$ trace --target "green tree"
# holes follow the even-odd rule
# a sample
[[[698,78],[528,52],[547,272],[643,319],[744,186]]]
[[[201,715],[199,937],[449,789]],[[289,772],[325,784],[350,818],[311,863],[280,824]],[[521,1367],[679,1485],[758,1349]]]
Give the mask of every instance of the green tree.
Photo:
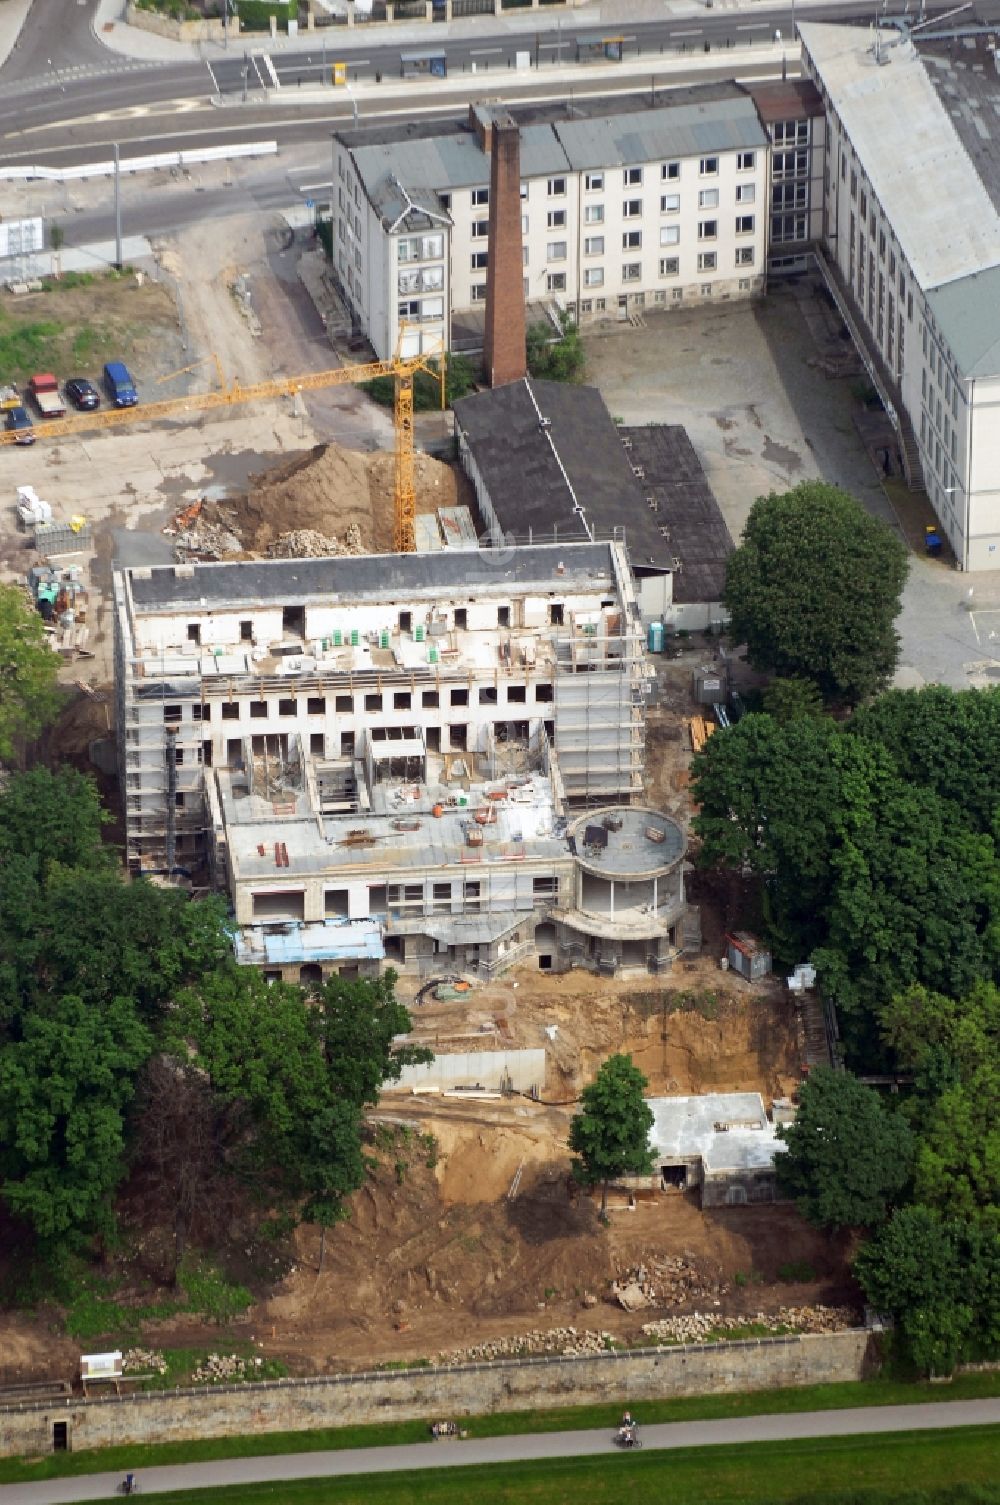
[[[911,1108],[918,1134],[914,1197],[945,1215],[973,1219],[1000,1205],[1000,990],[983,982],[959,1002],[917,986],[894,998],[878,1012],[883,1039],[891,1048],[900,1069],[914,1072],[916,1095]]]
[[[105,865],[106,854],[101,842],[101,827],[111,819],[103,809],[95,782],[72,768],[64,767],[52,771],[44,767],[35,768],[13,775],[0,796],[0,860],[9,861],[14,855],[36,859],[43,878],[53,863],[79,869],[92,869]]]
[[[813,680],[826,702],[853,705],[883,687],[897,665],[899,642],[894,626],[908,565],[906,548],[882,522],[870,517],[850,495],[825,483],[809,481],[791,491],[758,498],[752,507],[740,544],[728,560],[724,602],[730,613],[730,634],[735,642],[747,644],[749,660],[754,667],[783,676]]]
[[[899,1113],[887,1110],[878,1094],[850,1074],[819,1066],[801,1087],[799,1105],[794,1122],[777,1130],[787,1149],[775,1159],[778,1184],[793,1199],[806,1220],[825,1228],[870,1227],[882,1222],[912,1176],[913,1146],[909,1128]]]
[[[899,1209],[857,1255],[853,1269],[868,1300],[880,1313],[892,1315],[905,1352],[924,1374],[949,1375],[964,1355],[975,1331],[976,1317],[961,1245],[961,1228],[943,1221],[928,1208],[912,1206]]]
[[[606,1218],[608,1186],[612,1179],[624,1175],[641,1175],[652,1170],[653,1158],[649,1138],[654,1116],[642,1096],[648,1081],[633,1063],[630,1055],[617,1054],[604,1061],[594,1080],[581,1093],[581,1108],[570,1123],[569,1146],[574,1153],[573,1174],[582,1186],[602,1186],[601,1217]]]
[[[824,713],[823,701],[816,684],[811,680],[799,677],[777,677],[762,691],[761,702],[763,711],[780,724],[803,717],[820,718]]]
[[[585,367],[585,354],[578,326],[567,311],[560,313],[561,334],[554,339],[552,325],[544,321],[529,324],[526,331],[526,351],[528,371],[533,378],[576,383],[582,379]]]
[[[0,761],[12,760],[22,742],[35,738],[56,715],[60,699],[57,684],[59,661],[49,645],[41,619],[30,607],[18,587],[0,584]]]
[[[840,845],[845,821],[853,814],[857,819],[871,802],[871,788],[878,778],[878,751],[856,739],[846,739],[831,718],[796,717],[783,725],[768,715],[747,715],[732,728],[711,737],[693,762],[693,794],[700,808],[693,827],[701,840],[698,865],[755,874],[765,885],[765,912],[769,938],[776,953],[789,964],[803,960],[826,936],[825,916],[833,895],[833,858]]]
[[[939,685],[930,685],[918,690],[890,690],[857,712],[846,725],[849,732],[882,746],[888,753],[901,780],[925,788],[948,802],[956,818],[981,833],[991,833],[1000,800],[1000,688],[958,691]]]
[[[109,1228],[112,1216],[111,1198],[124,1172],[126,1111],[133,1094],[136,1076],[153,1043],[130,1000],[116,997],[101,1009],[68,995],[26,1019],[21,1037],[0,1050],[0,1192],[9,1209],[30,1224],[44,1253],[80,1243],[88,1234]]]

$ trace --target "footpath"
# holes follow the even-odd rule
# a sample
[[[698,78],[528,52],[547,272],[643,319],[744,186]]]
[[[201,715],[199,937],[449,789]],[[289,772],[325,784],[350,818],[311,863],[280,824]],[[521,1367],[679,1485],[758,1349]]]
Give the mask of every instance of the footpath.
[[[609,1429],[587,1431],[518,1435],[435,1445],[430,1443],[232,1459],[142,1470],[138,1475],[142,1494],[301,1479],[319,1479],[412,1469],[434,1469],[470,1465],[504,1465],[515,1461],[606,1456],[616,1451]],[[879,1434],[1000,1424],[1000,1398],[756,1416],[737,1419],[660,1424],[640,1428],[646,1449],[671,1449]],[[121,1473],[106,1473],[0,1487],[0,1505],[67,1505],[71,1502],[108,1499],[121,1481]]]

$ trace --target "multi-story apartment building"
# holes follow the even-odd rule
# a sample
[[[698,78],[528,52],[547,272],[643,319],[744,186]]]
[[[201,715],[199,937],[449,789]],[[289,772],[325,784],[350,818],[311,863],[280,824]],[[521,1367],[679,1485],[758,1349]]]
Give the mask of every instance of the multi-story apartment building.
[[[826,115],[828,147],[824,242],[875,374],[895,413],[904,449],[915,448],[930,499],[962,570],[989,569],[1000,564],[1000,207],[1000,83],[987,39],[974,33],[951,42],[806,21],[800,28],[805,69],[821,94]]]
[[[750,297],[763,291],[767,232],[767,139],[752,101],[735,84],[698,91],[681,103],[623,110],[622,101],[586,100],[546,113],[510,110],[520,125],[521,199],[525,298],[566,308],[581,320],[713,297]],[[336,133],[333,148],[333,259],[345,296],[380,357],[393,352],[405,322],[404,349],[452,347],[454,316],[485,304],[489,245],[489,151],[493,107],[472,106],[468,125],[438,123]]]
[[[649,674],[628,560],[619,544],[570,543],[505,550],[129,569],[115,576],[119,748],[129,865],[135,873],[206,869],[234,900],[240,957],[286,976],[313,978],[335,966],[474,967],[490,974],[533,948],[548,966],[666,966],[679,947],[697,945],[697,924],[687,914],[682,877],[684,834],[667,816],[634,806],[642,792],[645,694]]]

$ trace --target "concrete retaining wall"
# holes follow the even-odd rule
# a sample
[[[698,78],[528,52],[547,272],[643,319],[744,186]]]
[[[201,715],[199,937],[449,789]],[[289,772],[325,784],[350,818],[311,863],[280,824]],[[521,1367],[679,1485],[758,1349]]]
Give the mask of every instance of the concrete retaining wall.
[[[488,1090],[499,1090],[508,1076],[514,1090],[528,1092],[534,1087],[543,1088],[545,1079],[545,1049],[515,1049],[503,1051],[488,1051],[444,1052],[436,1055],[433,1061],[424,1065],[403,1066],[398,1082],[387,1083],[383,1091],[388,1094],[398,1090],[406,1091],[480,1086]]]
[[[421,1417],[456,1416],[612,1401],[638,1404],[649,1399],[856,1380],[866,1376],[877,1362],[868,1331],[852,1330],[833,1334],[794,1336],[740,1343],[695,1345],[578,1357],[554,1357],[432,1369],[369,1373],[271,1383],[37,1404],[0,1410],[0,1456],[51,1452],[54,1426],[66,1423],[68,1446],[77,1450],[123,1444],[181,1441],[261,1432],[302,1430]]]

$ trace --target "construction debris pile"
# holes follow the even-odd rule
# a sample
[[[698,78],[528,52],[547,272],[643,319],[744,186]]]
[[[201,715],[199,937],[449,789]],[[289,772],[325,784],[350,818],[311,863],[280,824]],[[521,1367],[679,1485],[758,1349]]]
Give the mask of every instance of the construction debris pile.
[[[192,1383],[223,1383],[241,1381],[256,1378],[256,1372],[263,1366],[263,1359],[259,1356],[246,1357],[235,1354],[221,1354],[211,1353],[193,1372],[191,1376]]]
[[[570,1356],[602,1353],[614,1348],[617,1341],[612,1333],[606,1331],[582,1330],[569,1326],[543,1330],[532,1330],[526,1333],[486,1342],[471,1348],[440,1353],[431,1360],[436,1366],[488,1361],[505,1358],[552,1354]]]
[[[124,1352],[122,1364],[122,1374],[165,1374],[167,1370],[167,1364],[164,1354],[158,1351],[142,1348],[132,1348]]]
[[[233,510],[214,504],[209,512],[204,501],[198,500],[182,510],[163,531],[167,536],[175,536],[174,555],[181,563],[189,559],[217,560],[240,553],[243,549],[236,516]]]
[[[722,1282],[707,1280],[704,1274],[684,1258],[667,1256],[650,1260],[635,1267],[619,1271],[617,1279],[612,1284],[612,1296],[624,1310],[631,1312],[646,1307],[656,1307],[688,1305],[695,1301],[708,1298],[717,1299],[728,1293],[729,1287]]]
[[[760,1312],[727,1317],[718,1314],[698,1313],[669,1317],[643,1324],[642,1335],[661,1341],[680,1343],[695,1343],[723,1337],[728,1333],[745,1331],[748,1327],[765,1329],[768,1334],[799,1333],[827,1333],[845,1330],[858,1325],[858,1315],[849,1308],[814,1305],[798,1308],[782,1307],[771,1313]]]
[[[324,534],[314,529],[297,529],[280,535],[268,548],[268,556],[275,558],[322,558],[340,555],[358,555],[364,552],[361,531],[355,522],[348,526],[342,542],[336,536]]]

